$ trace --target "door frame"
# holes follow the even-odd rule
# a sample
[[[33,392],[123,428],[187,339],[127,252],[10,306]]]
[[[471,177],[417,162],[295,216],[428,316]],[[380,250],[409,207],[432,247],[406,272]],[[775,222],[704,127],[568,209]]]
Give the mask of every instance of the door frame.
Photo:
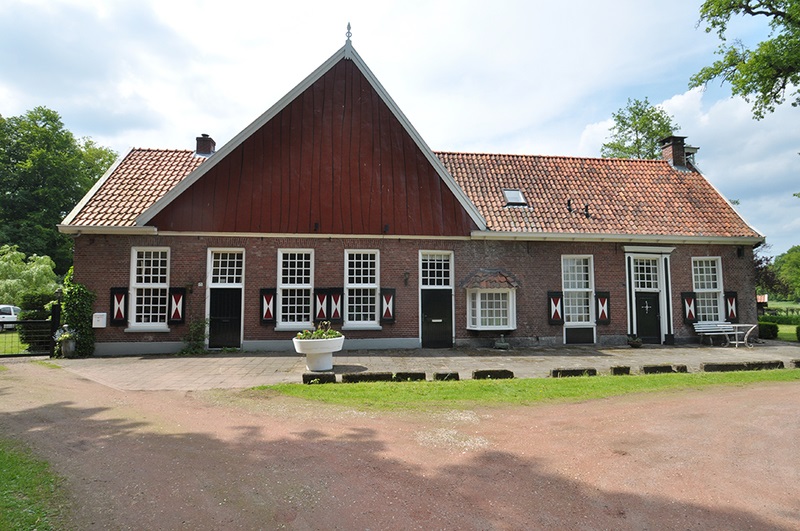
[[[205,304],[206,334],[205,345],[207,349],[209,344],[210,322],[211,290],[215,288],[239,288],[242,292],[240,308],[240,321],[239,342],[240,346],[243,345],[244,335],[244,320],[245,294],[244,289],[246,265],[246,254],[244,248],[217,247],[209,247],[207,250],[207,262],[205,286],[206,286],[205,297]],[[241,282],[237,283],[212,283],[213,254],[218,252],[240,252],[242,255],[242,267]]]
[[[628,313],[628,335],[634,335],[638,329],[636,306],[636,293],[641,292],[651,292],[659,294],[659,306],[661,335],[660,344],[672,344],[674,340],[672,299],[671,294],[671,267],[670,256],[675,247],[635,246],[624,246],[626,270],[626,286]],[[656,260],[658,280],[658,289],[635,288],[633,260],[639,258]]]
[[[449,250],[420,249],[418,253],[418,329],[418,339],[419,349],[422,345],[423,312],[422,311],[422,290],[449,290],[451,299],[451,314],[450,318],[451,324],[451,344],[455,347],[455,296],[454,281],[455,275],[454,252]],[[449,285],[443,286],[423,285],[423,278],[422,269],[423,255],[428,254],[440,254],[449,256]]]

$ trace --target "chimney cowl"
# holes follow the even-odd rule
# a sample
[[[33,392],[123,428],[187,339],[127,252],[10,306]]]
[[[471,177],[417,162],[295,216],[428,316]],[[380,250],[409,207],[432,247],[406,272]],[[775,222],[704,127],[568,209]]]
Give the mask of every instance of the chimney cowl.
[[[205,156],[207,157],[211,155],[215,152],[216,143],[209,135],[204,133],[200,136],[196,138],[196,155],[201,156]]]

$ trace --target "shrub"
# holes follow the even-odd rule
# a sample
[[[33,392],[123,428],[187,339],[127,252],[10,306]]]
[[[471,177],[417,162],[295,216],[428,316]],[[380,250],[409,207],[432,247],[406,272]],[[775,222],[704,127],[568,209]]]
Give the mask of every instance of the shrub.
[[[93,313],[93,305],[96,295],[81,284],[74,281],[73,276],[73,268],[71,267],[64,279],[64,284],[62,304],[62,323],[69,325],[76,332],[76,346],[74,356],[79,357],[86,357],[93,354],[95,345],[95,333],[92,325]]]
[[[800,326],[797,326],[796,329],[796,337],[799,343],[800,341]]]
[[[769,322],[759,322],[758,328],[759,332],[759,338],[764,339],[776,339],[778,336],[778,324]]]
[[[206,340],[208,336],[207,331],[208,319],[201,320],[190,320],[187,332],[183,337],[184,347],[180,352],[180,354],[190,355],[206,353]]]
[[[759,321],[768,322],[779,324],[800,325],[800,315],[766,315],[759,318]]]

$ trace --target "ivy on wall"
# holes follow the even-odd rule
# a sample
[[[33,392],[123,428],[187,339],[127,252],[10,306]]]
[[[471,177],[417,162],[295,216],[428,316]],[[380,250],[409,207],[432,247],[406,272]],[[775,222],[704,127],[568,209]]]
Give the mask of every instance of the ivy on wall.
[[[74,282],[73,275],[73,268],[71,267],[64,279],[62,306],[62,322],[67,324],[77,332],[75,355],[79,357],[86,357],[94,354],[95,334],[92,326],[93,310],[93,304],[97,296],[80,283]]]

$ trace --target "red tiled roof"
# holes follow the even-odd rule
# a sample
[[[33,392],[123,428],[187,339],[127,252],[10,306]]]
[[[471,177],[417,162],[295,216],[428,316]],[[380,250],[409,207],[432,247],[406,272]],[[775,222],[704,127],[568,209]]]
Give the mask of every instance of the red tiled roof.
[[[180,150],[132,149],[72,220],[70,225],[89,226],[111,226],[116,227],[133,226],[136,218],[177,184],[181,180],[204,162],[206,157],[196,156],[193,151]]]
[[[606,159],[542,156],[479,154],[436,152],[441,161],[485,218],[490,231],[536,233],[734,237],[761,237],[735,211],[699,172],[676,170],[663,160]],[[507,206],[503,188],[521,190],[527,201],[527,206]],[[584,205],[588,205],[589,218],[585,216]]]
[[[435,152],[438,157],[483,216],[489,231],[529,233],[690,236],[709,237],[760,237],[733,209],[699,172],[675,170],[664,160],[602,159],[566,157]],[[187,150],[133,149],[119,164],[69,223],[74,226],[98,226],[121,227],[134,226],[136,218],[206,160]],[[502,189],[520,189],[527,200],[527,206],[507,206]],[[584,205],[588,205],[589,218],[585,216]]]

